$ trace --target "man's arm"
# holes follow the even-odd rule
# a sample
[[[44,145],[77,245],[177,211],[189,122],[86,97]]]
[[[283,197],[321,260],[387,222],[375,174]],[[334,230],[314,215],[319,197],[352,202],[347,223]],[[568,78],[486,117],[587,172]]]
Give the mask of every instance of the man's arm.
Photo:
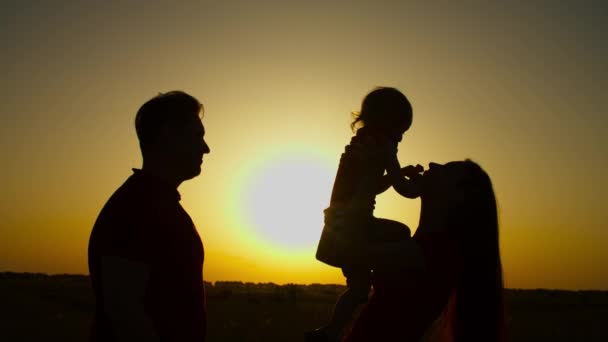
[[[150,265],[115,256],[103,256],[101,260],[102,288],[105,312],[109,317],[118,341],[161,341],[151,321],[144,308],[144,299],[150,276]]]

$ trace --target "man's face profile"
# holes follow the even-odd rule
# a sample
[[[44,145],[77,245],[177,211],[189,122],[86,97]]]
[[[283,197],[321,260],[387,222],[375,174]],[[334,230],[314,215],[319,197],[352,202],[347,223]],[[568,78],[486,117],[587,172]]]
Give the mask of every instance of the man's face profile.
[[[184,181],[198,176],[201,172],[201,166],[203,159],[203,155],[210,152],[209,147],[204,139],[205,131],[204,127],[200,118],[196,117],[186,123],[178,125],[168,125],[163,128],[163,135],[165,139],[164,148],[167,161],[175,169],[177,173]]]

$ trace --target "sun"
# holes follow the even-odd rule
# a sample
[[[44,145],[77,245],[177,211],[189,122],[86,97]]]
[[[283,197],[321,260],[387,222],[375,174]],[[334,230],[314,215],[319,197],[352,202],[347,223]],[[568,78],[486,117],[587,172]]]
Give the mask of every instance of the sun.
[[[322,159],[309,156],[303,156],[298,158],[280,158],[269,162],[258,168],[252,178],[248,187],[244,192],[244,210],[256,236],[274,246],[288,249],[309,248],[315,246],[318,241],[323,225],[323,211],[328,205],[333,182],[334,172]]]

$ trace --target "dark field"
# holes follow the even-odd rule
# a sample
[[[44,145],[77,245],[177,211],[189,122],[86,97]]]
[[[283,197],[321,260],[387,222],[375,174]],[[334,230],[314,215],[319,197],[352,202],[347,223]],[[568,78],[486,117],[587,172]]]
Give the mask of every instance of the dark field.
[[[207,283],[209,323],[208,341],[302,341],[302,332],[322,324],[328,318],[335,300],[344,287],[337,285],[284,285],[231,282]],[[0,273],[0,341],[86,341],[94,304],[88,276],[66,275],[50,276],[39,274]],[[511,341],[534,342],[546,341],[557,342],[561,341],[604,342],[608,340],[608,291],[507,290],[507,297]]]

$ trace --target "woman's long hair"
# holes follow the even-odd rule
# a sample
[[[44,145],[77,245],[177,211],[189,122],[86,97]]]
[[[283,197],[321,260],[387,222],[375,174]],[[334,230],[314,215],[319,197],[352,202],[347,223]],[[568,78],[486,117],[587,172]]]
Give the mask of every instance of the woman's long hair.
[[[438,323],[437,329],[433,335],[437,340],[456,342],[484,341],[489,342],[504,342],[506,338],[502,269],[500,256],[497,206],[491,180],[485,171],[477,163],[467,160],[463,162],[468,172],[460,185],[464,191],[463,205],[450,217],[453,224],[450,228],[459,242],[463,258],[463,268],[462,273]]]

